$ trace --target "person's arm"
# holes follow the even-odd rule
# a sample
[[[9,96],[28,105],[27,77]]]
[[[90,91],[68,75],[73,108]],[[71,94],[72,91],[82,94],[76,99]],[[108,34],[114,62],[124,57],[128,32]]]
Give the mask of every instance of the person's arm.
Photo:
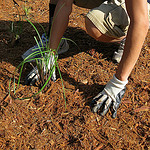
[[[126,4],[126,7],[128,14],[130,18],[130,24],[128,32],[124,49],[124,53],[122,59],[116,72],[116,76],[119,80],[124,81],[128,78],[138,58],[141,51],[142,46],[148,31],[149,26],[148,15],[147,4],[147,0],[125,0]]]
[[[97,112],[100,111],[100,113],[103,117],[108,111],[111,107],[112,117],[115,118],[117,114],[117,110],[119,107],[119,105],[124,94],[126,89],[126,85],[128,82],[128,78],[138,58],[144,41],[149,27],[148,16],[147,4],[147,0],[126,0],[126,6],[130,19],[130,24],[126,40],[123,57],[122,58],[115,75],[113,77],[106,85],[102,92],[101,92],[95,97],[94,98],[91,104],[91,105],[93,112]]]
[[[50,47],[51,49],[55,49],[56,50],[61,39],[68,25],[69,17],[70,13],[71,15],[72,9],[73,0],[59,0],[56,7],[53,20],[53,23],[50,35]]]

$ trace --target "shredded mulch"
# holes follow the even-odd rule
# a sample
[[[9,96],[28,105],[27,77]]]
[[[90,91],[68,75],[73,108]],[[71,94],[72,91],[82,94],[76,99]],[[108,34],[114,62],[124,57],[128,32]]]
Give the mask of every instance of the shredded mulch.
[[[101,150],[99,149],[108,150],[125,150],[129,149],[138,150],[150,150],[150,61],[150,31],[148,34],[143,45],[140,56],[129,78],[126,92],[118,111],[116,119],[112,119],[110,111],[105,117],[91,112],[90,105],[92,98],[98,94],[102,90],[104,86],[111,78],[115,72],[117,64],[113,63],[111,59],[114,51],[118,48],[118,44],[101,43],[88,36],[85,31],[84,22],[84,18],[89,10],[73,6],[73,12],[70,16],[69,26],[64,36],[74,41],[77,45],[69,41],[70,48],[68,52],[59,56],[58,62],[62,77],[65,91],[66,101],[64,98],[64,93],[61,79],[57,70],[57,78],[56,82],[51,82],[49,88],[41,92],[33,98],[27,98],[39,91],[39,86],[28,86],[24,84],[24,79],[31,68],[30,64],[26,64],[22,74],[21,83],[15,95],[10,87],[10,78],[13,77],[14,71],[21,61],[21,56],[24,52],[35,44],[33,36],[37,36],[35,31],[31,25],[26,21],[22,20],[22,30],[19,40],[14,41],[14,34],[10,30],[12,20],[16,25],[19,17],[16,7],[19,9],[20,15],[25,17],[25,13],[22,9],[26,2],[26,7],[30,8],[28,14],[41,35],[43,32],[37,21],[40,22],[47,32],[48,26],[48,2],[40,0],[36,1],[28,0],[27,2],[16,0],[18,5],[14,5],[13,1],[4,1],[0,2],[0,9],[2,13],[0,15],[0,98],[0,149],[17,149],[21,150],[32,149],[38,150],[43,149],[67,149]],[[20,73],[19,72],[17,72],[15,78],[17,82]],[[26,98],[22,100],[16,98]]]

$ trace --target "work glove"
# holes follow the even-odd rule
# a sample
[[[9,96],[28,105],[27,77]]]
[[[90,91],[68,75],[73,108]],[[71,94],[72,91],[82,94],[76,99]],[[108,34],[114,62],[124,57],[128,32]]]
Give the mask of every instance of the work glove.
[[[43,69],[42,67],[44,74],[45,75],[47,71],[48,70],[53,70],[53,72],[51,78],[52,81],[56,81],[56,74],[55,63],[55,59],[58,59],[58,55],[55,55],[51,53],[49,53],[44,56],[49,58],[48,61],[48,66],[46,66],[45,62],[43,65]],[[39,72],[37,67],[36,67],[32,69],[30,73],[29,73],[25,79],[25,84],[28,85],[33,85],[37,82],[40,77]]]
[[[93,112],[97,112],[100,111],[100,115],[104,116],[108,111],[110,107],[110,109],[112,114],[112,118],[115,118],[117,114],[117,110],[121,101],[122,98],[125,93],[126,85],[128,83],[128,79],[127,81],[121,81],[115,77],[115,74],[112,79],[108,82],[102,92],[101,92],[95,97],[94,98],[91,103],[92,110]]]

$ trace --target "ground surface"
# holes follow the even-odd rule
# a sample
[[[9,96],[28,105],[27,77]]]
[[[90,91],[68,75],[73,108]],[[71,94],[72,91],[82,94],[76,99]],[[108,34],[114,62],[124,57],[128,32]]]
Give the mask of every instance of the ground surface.
[[[67,99],[65,108],[65,102],[63,95],[62,83],[58,73],[56,83],[52,83],[48,91],[43,92],[32,98],[24,100],[13,99],[17,96],[22,97],[32,96],[38,89],[38,87],[32,87],[24,85],[23,78],[15,96],[11,90],[11,96],[9,96],[9,80],[12,75],[15,68],[21,61],[20,57],[26,50],[34,45],[35,41],[33,37],[36,33],[32,26],[23,19],[22,29],[19,42],[14,42],[13,37],[15,36],[9,30],[12,24],[11,21],[18,20],[19,16],[16,7],[25,19],[24,12],[21,8],[24,6],[29,9],[28,15],[34,19],[34,23],[42,35],[42,31],[36,21],[40,22],[47,31],[48,24],[48,3],[41,0],[35,1],[29,0],[25,2],[17,0],[19,5],[15,7],[12,1],[8,0],[1,0],[0,7],[1,12],[0,17],[0,149],[33,149],[37,150],[44,149],[75,149],[100,150],[98,149],[111,150],[121,149],[124,150],[130,149],[137,150],[146,150],[150,149],[150,115],[149,111],[150,105],[149,101],[150,83],[150,32],[147,36],[141,52],[140,57],[129,79],[126,92],[119,109],[117,118],[113,120],[110,116],[110,112],[104,117],[92,113],[90,109],[89,104],[93,97],[98,94],[105,84],[110,80],[116,69],[117,65],[113,63],[111,59],[114,51],[118,48],[118,44],[106,44],[98,42],[88,36],[85,31],[84,24],[84,17],[88,10],[73,6],[73,12],[70,17],[69,27],[65,33],[65,37],[72,39],[80,48],[80,50],[73,44],[69,42],[70,48],[67,54],[59,55],[59,65],[63,79]],[[27,74],[29,69],[27,64],[22,78]]]

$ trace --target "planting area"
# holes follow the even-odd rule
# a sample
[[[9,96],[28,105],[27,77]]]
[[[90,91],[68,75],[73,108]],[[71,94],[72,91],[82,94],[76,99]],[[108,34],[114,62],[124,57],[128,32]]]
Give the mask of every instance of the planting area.
[[[23,98],[31,96],[39,90],[38,85],[34,86],[28,86],[24,84],[24,79],[32,68],[29,64],[25,64],[21,80],[21,83],[14,96],[13,89],[10,90],[9,82],[15,69],[21,61],[21,55],[36,43],[34,38],[37,34],[31,25],[25,21],[25,12],[23,6],[27,9],[26,14],[31,20],[37,28],[41,35],[43,32],[38,22],[48,31],[48,2],[40,0],[36,1],[29,0],[25,2],[21,1],[16,1],[20,6],[14,5],[13,1],[3,0],[0,3],[0,66],[0,149],[8,149],[12,150],[17,149],[27,149],[42,150],[47,149],[90,150],[125,150],[129,149],[138,150],[149,150],[150,148],[150,95],[150,31],[146,38],[139,58],[131,74],[125,95],[119,108],[116,119],[112,119],[110,111],[104,118],[97,114],[92,113],[89,105],[93,97],[97,95],[102,90],[104,86],[112,77],[117,67],[112,61],[113,52],[118,48],[119,44],[107,44],[98,42],[86,34],[84,24],[84,18],[89,10],[73,6],[73,12],[70,16],[69,26],[66,31],[64,36],[74,41],[78,46],[69,41],[70,48],[69,51],[59,56],[58,62],[62,77],[65,90],[66,100],[66,108],[65,105],[65,100],[63,96],[63,92],[62,83],[57,70],[57,79],[55,83],[51,81],[50,87],[40,93],[34,97],[22,100],[16,99],[16,97]],[[14,22],[14,30],[20,15],[24,19],[20,23],[21,31],[19,34],[20,37],[17,41],[14,39],[16,31],[9,32]],[[17,73],[15,79],[18,79],[20,73]]]

